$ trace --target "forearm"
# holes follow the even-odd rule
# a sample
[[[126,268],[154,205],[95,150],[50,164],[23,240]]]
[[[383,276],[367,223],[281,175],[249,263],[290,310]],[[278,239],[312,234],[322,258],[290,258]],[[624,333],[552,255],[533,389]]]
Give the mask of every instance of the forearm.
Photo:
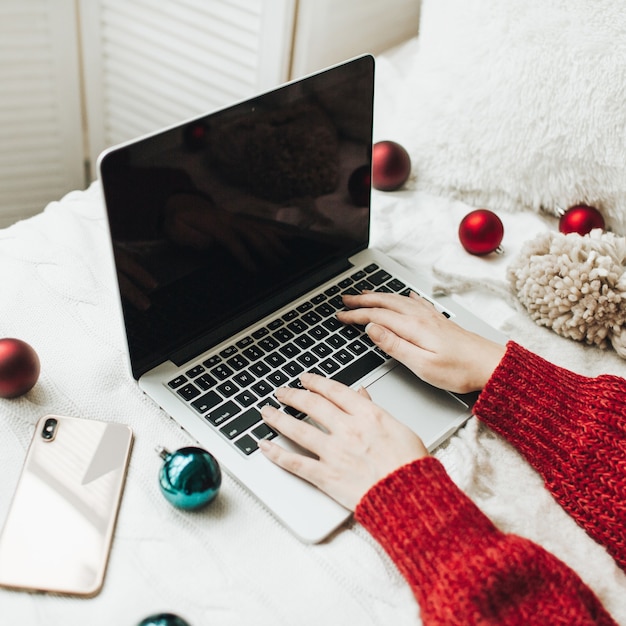
[[[556,366],[510,341],[506,353],[475,405],[474,412],[479,419],[514,445],[543,478],[547,487],[561,505],[595,540],[604,545],[622,569],[626,569],[626,478],[623,467],[626,456],[626,381],[616,376],[585,377]]]
[[[420,605],[423,624],[532,624],[534,616],[540,618],[541,623],[560,623],[564,614],[576,619],[567,624],[615,624],[594,595],[568,567],[538,546],[527,540],[500,532],[452,482],[439,462],[432,457],[402,467],[373,487],[359,503],[355,515],[388,553],[410,585]]]

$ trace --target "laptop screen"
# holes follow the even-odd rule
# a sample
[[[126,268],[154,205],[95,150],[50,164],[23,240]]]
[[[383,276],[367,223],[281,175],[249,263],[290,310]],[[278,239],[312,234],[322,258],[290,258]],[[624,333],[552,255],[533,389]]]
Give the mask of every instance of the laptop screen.
[[[136,377],[165,360],[184,361],[214,345],[346,267],[348,257],[368,246],[373,96],[373,58],[364,56],[279,88],[249,100],[109,150],[100,158],[100,174],[105,198],[132,367]]]

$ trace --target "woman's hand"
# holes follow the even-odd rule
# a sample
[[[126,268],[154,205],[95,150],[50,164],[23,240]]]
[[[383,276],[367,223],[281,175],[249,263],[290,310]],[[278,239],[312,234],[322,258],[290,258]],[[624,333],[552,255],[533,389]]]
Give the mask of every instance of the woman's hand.
[[[275,393],[278,400],[305,413],[322,428],[304,422],[270,406],[263,407],[262,414],[268,425],[315,455],[317,459],[289,451],[272,441],[262,440],[259,447],[267,457],[282,468],[312,483],[352,511],[363,496],[373,485],[398,468],[414,460],[428,455],[426,448],[414,432],[372,402],[365,390],[356,391],[338,382],[313,374],[302,374],[301,381],[304,389],[282,388]]]
[[[465,393],[482,389],[504,355],[505,346],[484,338],[461,327],[436,310],[430,302],[413,292],[409,297],[378,292],[366,292],[360,295],[344,295],[344,303],[352,310],[338,312],[337,317],[341,322],[366,326],[367,333],[377,346],[412,370],[418,377],[435,386],[454,392]]]

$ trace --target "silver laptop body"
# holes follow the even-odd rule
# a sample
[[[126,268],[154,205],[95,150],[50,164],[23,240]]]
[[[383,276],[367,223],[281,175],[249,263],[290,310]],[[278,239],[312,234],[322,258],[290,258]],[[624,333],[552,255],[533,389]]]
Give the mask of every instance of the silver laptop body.
[[[100,156],[99,167],[108,218],[132,374],[145,392],[300,539],[318,543],[339,527],[351,514],[319,490],[273,465],[257,450],[256,441],[270,435],[285,446],[294,445],[260,422],[260,406],[275,401],[270,386],[296,383],[300,371],[313,370],[355,386],[365,385],[376,402],[413,428],[432,451],[471,416],[472,399],[432,388],[375,348],[360,329],[341,327],[334,315],[343,292],[370,288],[407,293],[410,288],[428,298],[428,283],[369,246],[374,59],[364,55],[228,107],[107,150]],[[465,327],[503,342],[502,335],[449,299],[439,299],[434,305]]]

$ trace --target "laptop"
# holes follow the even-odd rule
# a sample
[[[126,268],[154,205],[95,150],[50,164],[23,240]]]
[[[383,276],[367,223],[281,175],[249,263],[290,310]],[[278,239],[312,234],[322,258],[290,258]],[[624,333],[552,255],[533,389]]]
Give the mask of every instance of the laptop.
[[[350,512],[308,483],[273,465],[258,449],[258,440],[270,436],[286,447],[296,446],[263,423],[259,411],[266,402],[279,406],[273,392],[279,385],[297,385],[301,371],[314,371],[356,387],[364,384],[375,401],[416,430],[431,451],[464,423],[471,414],[472,398],[437,390],[423,382],[376,347],[360,328],[340,324],[334,315],[342,306],[341,293],[373,289],[408,294],[411,289],[429,298],[424,280],[369,246],[374,70],[374,58],[366,54],[249,99],[107,150],[99,158],[99,170],[106,207],[132,375],[147,394],[302,541],[321,542],[349,518]],[[503,341],[500,334],[450,300],[433,301],[442,314],[475,331]],[[299,419],[308,418],[284,406]]]

